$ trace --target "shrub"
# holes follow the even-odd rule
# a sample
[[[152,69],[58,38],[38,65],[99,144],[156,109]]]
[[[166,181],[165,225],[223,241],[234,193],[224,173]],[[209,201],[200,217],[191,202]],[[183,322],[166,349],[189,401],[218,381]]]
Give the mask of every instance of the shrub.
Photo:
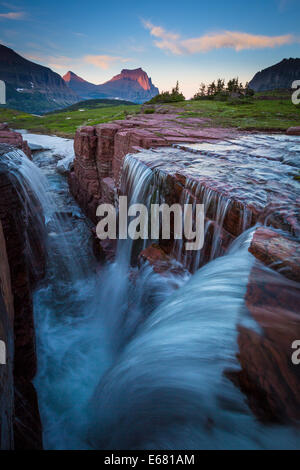
[[[173,88],[171,92],[167,91],[166,92],[162,92],[154,97],[146,103],[149,104],[164,103],[168,103],[184,101],[185,99],[184,95],[179,91],[179,85],[178,80],[175,87],[176,88]]]

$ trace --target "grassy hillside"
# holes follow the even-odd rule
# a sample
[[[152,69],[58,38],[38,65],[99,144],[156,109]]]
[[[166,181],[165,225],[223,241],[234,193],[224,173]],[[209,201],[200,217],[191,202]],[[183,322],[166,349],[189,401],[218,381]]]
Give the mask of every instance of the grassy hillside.
[[[124,100],[110,99],[91,99],[89,100],[84,100],[64,108],[62,110],[50,112],[46,114],[60,113],[72,111],[77,111],[81,110],[81,112],[91,109],[96,109],[108,107],[126,105],[131,106],[136,104],[129,101]]]
[[[33,92],[28,92],[24,91],[18,92],[15,87],[8,83],[6,85],[6,91],[7,105],[12,109],[19,110],[25,112],[30,112],[34,114],[41,114],[52,111],[55,109],[61,108],[63,105],[61,102],[58,104],[45,93],[42,93],[37,91]],[[0,105],[0,110],[6,107],[4,105]]]
[[[179,108],[182,117],[193,117],[206,118],[210,119],[204,126],[233,127],[244,129],[271,130],[281,130],[283,131],[292,126],[300,126],[300,105],[296,106],[289,100],[269,100],[256,99],[250,100],[232,102],[212,101],[190,101],[174,104],[172,105]]]
[[[254,99],[250,100],[241,100],[224,102],[211,100],[187,101],[172,104],[172,112],[177,111],[182,118],[195,117],[208,119],[200,125],[208,127],[232,127],[244,129],[255,129],[263,131],[274,130],[285,131],[289,126],[300,126],[300,105],[296,106],[288,99],[279,100],[261,99]],[[40,117],[8,109],[0,109],[0,122],[8,122],[11,127],[27,129],[33,132],[54,134],[69,137],[73,136],[78,126],[91,125],[125,118],[129,115],[141,112],[141,105],[125,105],[111,106],[107,103],[102,102],[103,106],[89,109],[86,100],[79,109],[71,110],[53,113]],[[150,111],[148,106],[145,112],[155,112],[155,105]],[[170,109],[170,105],[159,105],[160,108],[166,106]]]
[[[108,106],[92,109],[86,109],[83,111],[68,111],[53,113],[42,116],[35,116],[14,110],[6,109],[0,109],[0,122],[7,122],[12,128],[29,130],[33,132],[45,134],[55,134],[61,136],[70,137],[74,136],[77,128],[83,125],[93,125],[118,119],[124,119],[127,115],[139,112],[140,105],[121,105],[117,106]]]

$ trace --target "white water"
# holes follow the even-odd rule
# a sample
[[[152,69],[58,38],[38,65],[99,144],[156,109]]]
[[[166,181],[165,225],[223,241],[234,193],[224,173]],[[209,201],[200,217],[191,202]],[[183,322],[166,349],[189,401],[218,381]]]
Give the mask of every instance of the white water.
[[[27,140],[30,147],[34,149],[40,147],[41,151],[43,149],[48,151],[49,154],[57,159],[57,169],[62,173],[66,172],[69,168],[74,159],[74,143],[73,139],[62,138],[54,135],[53,136],[33,134],[25,130],[19,130],[23,135],[24,140]]]
[[[244,234],[236,241],[228,254],[209,263],[188,280],[184,278],[164,278],[154,273],[149,266],[145,266],[134,284],[129,275],[129,251],[132,247],[126,242],[120,247],[116,262],[99,271],[92,257],[89,242],[89,228],[73,200],[69,197],[64,179],[55,172],[55,162],[45,166],[46,154],[42,152],[34,158],[40,169],[24,158],[15,169],[26,182],[24,192],[29,184],[41,203],[48,228],[47,244],[48,266],[46,279],[35,293],[34,306],[37,338],[38,372],[35,380],[43,425],[45,447],[53,449],[78,449],[91,448],[114,449],[146,448],[150,449],[243,448],[299,448],[299,437],[292,429],[262,425],[256,421],[245,402],[245,398],[223,374],[227,369],[238,369],[236,354],[237,325],[243,323],[252,326],[244,305],[244,295],[253,259],[247,250],[251,233]],[[77,218],[57,217],[56,212],[65,208]],[[144,186],[132,190],[132,198],[137,199]]]

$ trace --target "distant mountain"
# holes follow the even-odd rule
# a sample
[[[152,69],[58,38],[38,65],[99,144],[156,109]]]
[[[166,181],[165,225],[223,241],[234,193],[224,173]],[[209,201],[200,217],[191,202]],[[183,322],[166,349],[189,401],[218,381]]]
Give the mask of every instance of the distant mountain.
[[[153,85],[150,77],[148,77],[147,73],[140,68],[131,70],[125,69],[104,84],[96,85],[86,81],[74,73],[69,71],[63,78],[70,88],[80,96],[81,98],[86,99],[105,98],[122,99],[137,103],[142,103],[157,95],[159,92],[158,88]]]
[[[98,95],[99,95],[97,85],[95,85],[87,81],[86,81],[71,71],[68,71],[63,77],[64,82],[68,85],[68,87],[76,93],[80,98],[85,99],[94,98],[93,94]]]
[[[270,90],[281,89],[290,89],[293,81],[300,80],[300,58],[291,58],[289,59],[284,59],[280,62],[257,73],[249,83],[250,88],[257,92]]]
[[[7,104],[2,106],[32,113],[40,114],[67,106],[79,101],[79,98],[73,90],[69,88],[59,74],[55,73],[51,69],[27,60],[6,46],[0,44],[0,80],[4,80],[6,84],[6,92]]]

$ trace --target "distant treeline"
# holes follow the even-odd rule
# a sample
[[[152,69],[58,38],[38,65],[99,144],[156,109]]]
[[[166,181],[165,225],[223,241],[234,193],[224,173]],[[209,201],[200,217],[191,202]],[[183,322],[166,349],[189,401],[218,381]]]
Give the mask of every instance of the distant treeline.
[[[215,99],[225,100],[232,96],[239,97],[250,97],[254,95],[254,91],[249,88],[248,82],[244,85],[239,81],[238,77],[229,80],[226,85],[225,79],[221,79],[219,78],[208,85],[201,83],[199,89],[192,98],[192,100]],[[180,92],[179,83],[177,80],[176,86],[170,91],[164,91],[152,98],[148,103],[149,104],[168,103],[184,101],[185,99],[184,95]]]
[[[239,81],[238,77],[229,80],[226,85],[225,79],[221,79],[219,78],[208,85],[201,83],[198,92],[194,95],[192,99],[195,100],[207,99],[215,97],[225,98],[233,94],[244,96],[254,96],[254,91],[249,88],[249,84],[247,81],[245,85]]]

